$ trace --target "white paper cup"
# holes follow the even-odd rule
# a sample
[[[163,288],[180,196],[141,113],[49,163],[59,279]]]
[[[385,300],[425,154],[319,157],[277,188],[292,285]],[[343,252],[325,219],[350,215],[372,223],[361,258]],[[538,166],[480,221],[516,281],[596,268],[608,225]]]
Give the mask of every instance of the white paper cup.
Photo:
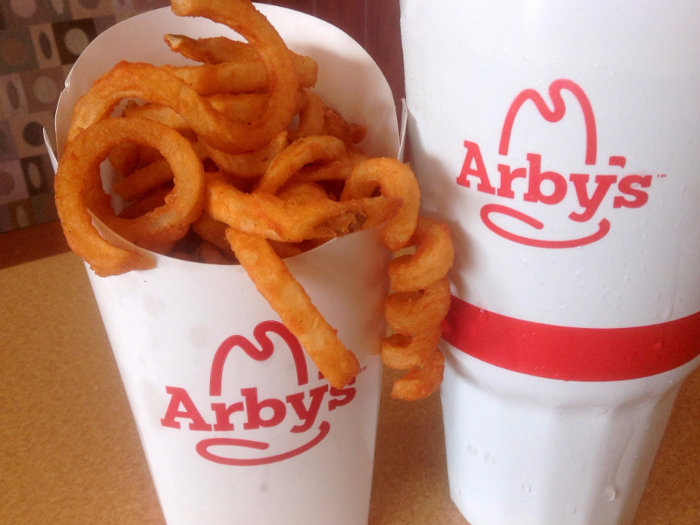
[[[197,264],[156,255],[157,268],[102,279],[87,269],[137,425],[163,512],[168,525],[333,524],[359,525],[367,523],[381,377],[380,345],[384,336],[383,301],[387,291],[386,268],[390,255],[383,247],[378,231],[368,230],[329,243],[285,262],[347,347],[356,353],[362,369],[353,383],[342,390],[331,388],[240,267]],[[320,69],[317,92],[351,121],[367,124],[366,152],[395,157],[399,143],[393,96],[381,71],[361,47],[340,30],[312,17],[278,7],[258,5],[293,50],[316,58]],[[205,19],[177,18],[169,9],[161,9],[124,21],[99,36],[81,56],[71,72],[57,111],[56,125],[59,153],[63,148],[74,102],[93,82],[120,60],[183,63],[161,40],[164,33],[185,34],[194,37],[236,34]],[[125,243],[98,224],[104,236]],[[110,171],[103,165],[103,179]]]
[[[424,212],[448,221],[456,243],[452,306],[443,330],[448,367],[442,391],[452,498],[472,525],[614,525],[631,523],[678,385],[697,364],[700,351],[700,219],[696,202],[700,202],[700,67],[694,58],[700,53],[700,28],[694,3],[682,0],[655,6],[630,0],[554,2],[458,0],[400,1],[412,163],[421,183]]]

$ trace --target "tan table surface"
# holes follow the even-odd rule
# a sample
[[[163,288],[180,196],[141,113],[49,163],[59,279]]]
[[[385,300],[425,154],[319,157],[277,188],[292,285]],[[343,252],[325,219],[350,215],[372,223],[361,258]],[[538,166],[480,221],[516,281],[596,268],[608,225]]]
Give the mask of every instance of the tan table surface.
[[[0,525],[50,524],[164,524],[120,379],[81,260],[69,253],[0,270],[0,380],[2,413],[0,423]],[[431,524],[449,525],[466,523],[449,499],[439,395],[419,403],[403,403],[389,399],[386,390],[391,377],[385,379],[378,433],[370,525]],[[700,373],[696,372],[686,381],[679,396],[634,525],[700,525]]]

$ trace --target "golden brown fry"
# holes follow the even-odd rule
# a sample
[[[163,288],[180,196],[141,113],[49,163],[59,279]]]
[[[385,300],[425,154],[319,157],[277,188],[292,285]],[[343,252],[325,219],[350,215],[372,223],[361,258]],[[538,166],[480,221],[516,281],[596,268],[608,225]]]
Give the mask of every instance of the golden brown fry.
[[[238,120],[244,122],[251,122],[255,119],[261,116],[269,100],[269,95],[266,93],[250,93],[238,94],[224,93],[210,96],[208,99],[214,108],[226,115],[233,120]],[[301,103],[297,101],[294,114]],[[302,95],[297,95],[297,100],[300,99]]]
[[[208,264],[227,265],[233,264],[231,260],[227,259],[221,252],[217,246],[205,241],[200,244],[197,254],[197,261]],[[225,248],[230,252],[230,247]]]
[[[225,236],[225,231],[228,226],[224,223],[215,220],[206,213],[203,213],[192,225],[192,230],[204,240],[214,245],[222,250],[230,250],[230,246]]]
[[[162,156],[159,151],[155,148],[144,146],[140,146],[139,151],[139,166],[147,166],[160,159],[162,159]]]
[[[300,203],[286,202],[272,195],[263,193],[253,194],[245,194],[225,182],[221,174],[207,174],[207,198],[205,210],[212,218],[226,223],[240,231],[283,242],[300,242],[307,239],[340,236],[381,224],[401,206],[400,200],[381,197],[352,200],[341,203],[329,199]]]
[[[276,254],[282,259],[284,259],[298,255],[304,252],[300,243],[289,243],[276,241],[268,239],[267,241]]]
[[[221,150],[238,152],[254,150],[265,145],[280,131],[286,130],[296,108],[296,96],[284,95],[290,101],[268,104],[267,113],[255,125],[232,120],[214,109],[209,101],[198,94],[178,78],[149,64],[120,62],[108,73],[96,81],[86,95],[77,100],[67,140],[72,141],[80,132],[96,122],[107,118],[122,98],[134,97],[168,106],[180,115],[201,138]]]
[[[376,188],[380,187],[383,195],[400,198],[403,202],[402,208],[387,224],[381,232],[386,246],[392,251],[397,251],[406,246],[415,231],[420,204],[420,191],[415,176],[410,168],[396,159],[386,158],[367,159],[357,166],[347,180],[340,200],[362,197],[372,195]]]
[[[215,64],[225,62],[250,61],[258,60],[259,58],[254,48],[245,42],[233,40],[223,36],[215,37],[194,39],[185,35],[173,34],[166,34],[163,39],[172,51],[197,62],[208,64]]]
[[[359,371],[359,364],[353,353],[346,349],[337,336],[336,330],[331,327],[313,304],[303,288],[288,270],[284,263],[264,239],[228,228],[225,233],[236,256],[249,275],[259,291],[277,313],[284,324],[297,338],[317,367],[333,387],[341,388],[351,381]]]
[[[437,346],[441,337],[441,330],[440,325],[436,325],[426,330],[411,336],[400,334],[394,334],[385,339],[382,344],[381,355],[383,363],[388,367],[401,370],[408,370],[420,366]]]
[[[276,196],[282,201],[301,204],[321,199],[328,199],[328,196],[324,189],[315,183],[291,183],[282,187]],[[326,240],[322,239],[312,239],[296,243],[292,243],[280,242],[268,239],[268,242],[278,256],[283,259],[295,256],[300,254],[319,245]]]
[[[351,174],[353,169],[359,164],[369,158],[365,155],[348,151],[348,155],[324,165],[311,165],[303,167],[295,173],[291,180],[298,182],[342,181],[345,181]]]
[[[86,260],[97,274],[103,276],[124,273],[130,270],[152,268],[154,264],[152,259],[139,253],[116,247],[102,238],[93,225],[88,209],[88,197],[102,196],[94,201],[101,203],[98,215],[111,228],[132,241],[140,244],[169,242],[185,235],[191,223],[200,215],[204,204],[204,182],[202,164],[195,154],[189,142],[172,129],[153,121],[133,118],[111,118],[95,124],[67,144],[55,179],[56,205],[68,243],[75,252]],[[113,146],[125,142],[132,142],[158,148],[173,168],[175,185],[164,205],[136,219],[128,220],[116,218],[109,204],[109,198],[102,189],[99,168]]]
[[[126,219],[134,219],[143,215],[165,204],[165,198],[170,191],[172,191],[172,185],[167,185],[156,189],[144,195],[129,206],[123,209],[118,215],[119,218]]]
[[[388,325],[395,332],[406,335],[413,335],[432,328],[440,324],[449,311],[451,297],[449,280],[444,278],[422,291],[410,292],[399,292],[390,294],[385,301],[385,314]]]
[[[247,43],[233,40],[223,37],[219,37],[195,39],[182,35],[165,34],[164,40],[171,50],[180,54],[192,60],[206,64],[217,64],[229,62],[239,63],[244,62],[261,62],[254,47]],[[316,62],[308,56],[300,55],[290,51],[300,86],[309,87],[315,85],[318,69]]]
[[[225,93],[210,96],[205,98],[211,103],[212,107],[232,120],[249,123],[261,116],[269,100],[269,95],[265,93],[256,93],[234,94]],[[177,113],[169,107],[159,104],[147,104],[143,106],[131,107],[124,112],[125,116],[136,116],[158,121],[182,132],[190,130],[189,124]],[[294,113],[298,113],[303,105],[304,96],[301,90],[297,93],[297,101],[295,106]]]
[[[194,66],[175,66],[165,65],[160,67],[180,78],[189,85],[198,93],[203,96],[208,96],[225,93],[254,93],[268,90],[270,83],[263,63],[259,61],[252,62],[227,62],[216,64],[209,64]],[[308,62],[302,62],[299,67],[295,62],[297,80],[299,87],[313,87],[316,82],[316,70],[306,67]]]
[[[292,177],[294,173],[306,165],[319,161],[330,162],[344,156],[346,152],[344,144],[334,137],[326,136],[312,136],[296,140],[288,147],[273,159],[254,191],[256,193],[274,193]]]
[[[437,347],[421,366],[409,372],[401,378],[395,381],[391,393],[391,398],[406,400],[410,401],[422,399],[437,391],[442,381],[444,373],[444,356]]]
[[[281,200],[296,203],[302,203],[309,202],[320,199],[328,199],[328,195],[324,189],[318,184],[311,182],[304,182],[300,183],[289,183],[281,188],[277,195]]]
[[[316,135],[325,135],[325,112],[326,108],[322,99],[312,91],[304,88],[304,103],[300,111],[299,118],[299,124],[293,136],[294,139]]]
[[[129,176],[137,167],[139,162],[139,153],[140,147],[138,144],[130,143],[122,143],[124,144],[119,144],[110,150],[108,158],[115,170],[120,176],[125,177]]]
[[[413,254],[400,256],[390,262],[388,271],[390,286],[394,291],[403,292],[424,289],[445,276],[453,264],[454,256],[454,250],[450,232],[446,225],[425,217],[420,217],[415,232],[407,246],[418,246]]]
[[[285,131],[277,134],[270,143],[258,150],[249,153],[233,154],[223,152],[205,144],[202,145],[206,150],[208,155],[217,166],[221,170],[240,178],[253,179],[260,177],[267,171],[273,159],[285,149],[288,145],[287,132]]]
[[[136,171],[130,176],[119,181],[114,184],[113,189],[115,193],[127,201],[131,201],[171,180],[173,177],[173,173],[166,159],[162,159]]]
[[[152,190],[173,179],[173,171],[166,159],[160,158],[154,162],[134,172],[130,176],[115,183],[113,187],[113,191],[125,200],[130,201]],[[201,161],[208,157],[206,151],[201,144],[195,143],[191,146]]]
[[[324,113],[324,123],[325,133],[329,135],[334,136],[342,140],[346,145],[357,144],[365,138],[366,134],[366,127],[356,124],[349,124],[334,108],[326,107]]]
[[[123,116],[145,118],[151,120],[157,121],[179,131],[190,129],[189,124],[177,113],[169,107],[159,104],[147,104],[143,106],[135,106],[126,110]]]

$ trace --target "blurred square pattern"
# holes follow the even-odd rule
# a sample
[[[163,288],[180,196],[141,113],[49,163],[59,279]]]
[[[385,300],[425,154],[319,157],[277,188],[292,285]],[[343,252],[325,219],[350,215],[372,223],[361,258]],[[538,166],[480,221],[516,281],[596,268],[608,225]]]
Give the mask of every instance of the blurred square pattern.
[[[50,137],[54,139],[53,124],[56,104],[70,67],[85,48],[96,36],[117,22],[148,10],[168,6],[170,0],[0,0],[0,233],[57,219],[53,198],[53,173],[43,141],[43,131],[46,127]]]

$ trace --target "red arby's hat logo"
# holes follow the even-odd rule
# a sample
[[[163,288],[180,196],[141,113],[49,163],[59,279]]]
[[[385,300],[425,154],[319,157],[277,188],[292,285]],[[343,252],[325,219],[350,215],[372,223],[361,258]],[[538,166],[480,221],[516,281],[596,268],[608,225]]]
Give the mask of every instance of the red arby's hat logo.
[[[597,166],[598,140],[595,115],[589,98],[579,85],[569,79],[560,79],[551,83],[549,90],[551,109],[542,95],[534,89],[526,89],[517,95],[508,109],[501,134],[498,152],[503,157],[508,157],[513,127],[522,108],[531,103],[546,122],[555,123],[562,121],[568,109],[582,112],[584,128],[582,135],[585,145],[582,155],[586,166],[590,166],[589,173],[569,173],[567,178],[563,169],[558,171],[543,169],[544,159],[542,153],[527,153],[525,165],[503,162],[488,170],[477,142],[465,140],[466,156],[460,173],[456,181],[461,186],[471,189],[471,181],[476,182],[476,191],[500,197],[499,201],[484,205],[480,212],[481,219],[488,229],[507,240],[530,246],[544,248],[569,248],[591,244],[605,237],[611,228],[611,220],[606,217],[600,218],[595,225],[589,222],[595,215],[610,212],[601,208],[607,195],[612,195],[612,210],[627,208],[639,208],[647,203],[649,196],[645,190],[651,186],[653,176],[648,174],[593,173]],[[518,202],[549,206],[564,206],[568,192],[574,192],[576,204],[566,218],[580,225],[581,234],[568,238],[546,238],[536,233],[545,231],[545,225],[537,217],[516,208]],[[624,156],[614,155],[609,157],[605,171],[622,171],[628,162]],[[574,108],[568,108],[561,92],[571,93],[577,103]],[[507,216],[520,226],[514,230],[512,221],[505,227],[498,216]],[[522,191],[516,192],[517,185]]]
[[[574,95],[582,110],[585,124],[586,147],[585,152],[585,163],[589,165],[595,165],[597,154],[597,133],[595,119],[592,107],[588,98],[582,89],[571,80],[561,79],[550,84],[549,93],[554,109],[549,109],[546,102],[536,90],[527,89],[520,93],[510,106],[503,128],[499,148],[499,154],[504,156],[508,154],[511,134],[515,119],[523,104],[529,100],[533,102],[543,118],[549,122],[558,122],[565,116],[566,106],[561,94],[561,90],[568,90]]]
[[[161,425],[168,428],[198,432],[215,432],[218,437],[205,437],[196,444],[196,451],[202,458],[222,465],[243,466],[262,465],[282,461],[299,455],[311,449],[327,437],[331,429],[330,421],[321,420],[322,407],[326,408],[325,414],[348,404],[354,399],[356,392],[354,387],[339,389],[331,387],[319,373],[316,387],[311,385],[304,351],[296,337],[281,322],[265,321],[256,326],[253,333],[257,346],[241,335],[230,336],[221,343],[213,356],[209,384],[210,403],[197,406],[186,389],[170,386],[164,388],[170,397]],[[276,351],[270,332],[282,340],[294,364],[297,389],[280,399],[276,397],[261,398],[257,386],[240,388],[237,400],[222,399],[224,371],[227,362],[243,358],[265,363]],[[246,434],[266,428],[277,427],[287,425],[290,433],[301,437],[294,445],[281,451],[268,441],[249,438]]]

